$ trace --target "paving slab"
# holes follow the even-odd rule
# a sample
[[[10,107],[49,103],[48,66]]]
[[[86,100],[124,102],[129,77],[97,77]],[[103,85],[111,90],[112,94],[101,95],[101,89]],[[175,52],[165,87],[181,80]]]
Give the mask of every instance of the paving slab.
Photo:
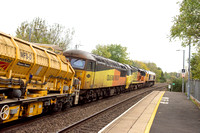
[[[150,133],[200,133],[200,109],[190,100],[188,100],[186,95],[180,92],[165,92],[164,96],[163,96],[159,106],[154,120],[151,128]]]

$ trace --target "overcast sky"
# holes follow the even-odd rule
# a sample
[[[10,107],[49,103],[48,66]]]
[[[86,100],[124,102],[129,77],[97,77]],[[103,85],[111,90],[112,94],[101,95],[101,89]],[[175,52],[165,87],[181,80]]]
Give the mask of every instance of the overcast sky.
[[[172,21],[174,16],[179,14],[179,6],[176,0],[107,0],[31,0],[5,0],[1,2],[1,6],[0,10],[1,14],[0,25],[0,31],[8,34],[15,35],[16,28],[24,21],[32,21],[34,18],[39,17],[46,20],[50,24],[58,23],[68,28],[74,28],[76,33],[73,43],[69,48],[74,48],[76,44],[82,44],[78,49],[90,52],[98,44],[120,44],[128,48],[129,57],[134,60],[156,63],[158,67],[161,67],[163,71],[172,72],[178,72],[182,69],[183,57],[182,52],[176,52],[177,49],[186,49],[186,60],[189,56],[187,51],[188,47],[182,48],[180,42],[169,42],[170,27],[173,25]]]

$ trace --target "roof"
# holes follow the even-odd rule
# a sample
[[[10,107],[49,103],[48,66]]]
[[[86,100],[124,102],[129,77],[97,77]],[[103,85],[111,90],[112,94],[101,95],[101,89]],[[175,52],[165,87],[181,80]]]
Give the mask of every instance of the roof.
[[[64,54],[62,55],[67,56],[71,56],[84,59],[94,60],[95,61],[96,60],[91,53],[85,51],[79,50],[68,50],[62,53]]]
[[[150,71],[146,71],[149,73],[147,74],[154,75],[155,75],[155,73]]]

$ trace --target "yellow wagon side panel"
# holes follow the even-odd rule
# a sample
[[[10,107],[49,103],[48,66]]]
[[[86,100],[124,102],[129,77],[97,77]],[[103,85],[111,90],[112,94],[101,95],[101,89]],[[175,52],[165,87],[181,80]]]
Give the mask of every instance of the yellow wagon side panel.
[[[0,75],[5,75],[6,73],[6,72],[14,61],[16,54],[16,49],[11,40],[12,39],[8,37],[0,34]]]
[[[28,45],[17,40],[15,40],[16,43],[19,47],[19,59],[17,63],[14,67],[16,68],[14,70],[13,68],[13,73],[15,73],[23,75],[27,75],[31,68],[33,64],[34,60],[34,54],[30,46],[31,45]]]

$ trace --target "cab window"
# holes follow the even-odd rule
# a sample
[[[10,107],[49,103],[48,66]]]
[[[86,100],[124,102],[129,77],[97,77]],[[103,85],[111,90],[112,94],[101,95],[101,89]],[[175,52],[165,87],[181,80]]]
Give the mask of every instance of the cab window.
[[[131,70],[129,69],[128,68],[127,73],[128,76],[131,75]]]
[[[88,61],[86,70],[90,71],[94,71],[95,63],[96,62]]]
[[[71,64],[73,68],[84,69],[85,65],[85,61],[81,59],[71,59]]]

